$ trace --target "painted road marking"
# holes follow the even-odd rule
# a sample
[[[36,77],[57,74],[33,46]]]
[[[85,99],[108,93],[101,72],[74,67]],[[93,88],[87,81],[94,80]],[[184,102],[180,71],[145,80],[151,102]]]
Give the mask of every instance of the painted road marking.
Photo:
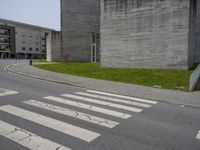
[[[41,137],[33,133],[29,132],[25,130],[12,125],[7,123],[0,120],[0,135],[17,143],[32,150],[67,150],[71,150],[71,149],[56,143],[47,139]]]
[[[0,97],[3,96],[11,95],[18,94],[18,92],[16,91],[14,91],[6,89],[0,88]]]
[[[196,137],[196,138],[200,140],[200,131],[198,131],[198,133]]]
[[[87,90],[87,92],[98,94],[100,94],[110,96],[121,98],[132,100],[142,102],[153,104],[158,104],[156,103],[158,102],[149,100],[133,97],[127,96],[115,94],[104,92],[92,90]]]
[[[98,100],[85,97],[75,95],[69,94],[62,94],[62,96],[69,98],[71,98],[79,100],[86,102],[90,102],[93,103],[107,106],[121,109],[130,111],[138,113],[143,111],[142,109],[131,107],[123,105],[112,103]]]
[[[100,136],[100,134],[84,129],[67,123],[51,118],[45,116],[29,111],[13,106],[9,105],[5,105],[5,106],[0,107],[0,110],[6,112],[15,116],[17,116],[30,121],[53,129],[71,136],[78,138],[87,142],[90,142]]]
[[[86,96],[94,98],[99,98],[100,99],[112,101],[126,104],[131,105],[142,107],[147,108],[151,107],[151,105],[147,104],[140,103],[131,101],[123,100],[122,99],[114,98],[106,96],[102,96],[94,94],[87,93],[81,92],[76,92],[75,94]]]
[[[82,103],[76,102],[61,98],[50,96],[46,97],[43,98],[46,99],[60,103],[69,105],[85,109],[92,111],[93,111],[105,114],[116,117],[124,119],[127,119],[131,117],[132,115],[116,111],[105,109],[100,107],[92,106],[94,105],[89,105]]]
[[[84,113],[69,109],[68,109],[61,107],[60,107],[46,103],[45,103],[38,101],[34,100],[30,100],[28,101],[22,102],[29,105],[34,106],[47,110],[55,112],[61,114],[65,115],[82,120],[92,123],[97,124],[101,126],[108,127],[108,128],[112,128],[118,125],[120,123],[116,122],[106,119],[94,116],[93,116],[89,114]]]

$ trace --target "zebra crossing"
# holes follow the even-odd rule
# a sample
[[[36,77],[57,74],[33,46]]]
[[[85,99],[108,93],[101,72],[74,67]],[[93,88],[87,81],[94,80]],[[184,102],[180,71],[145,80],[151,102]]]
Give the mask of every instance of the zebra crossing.
[[[200,131],[198,131],[196,138],[200,140]]]
[[[7,96],[7,95],[11,95],[18,94],[18,92],[16,91],[6,89],[0,88],[0,97]]]
[[[44,149],[53,150],[70,150],[72,149],[63,146],[47,139],[41,137],[37,135],[20,128],[17,127],[7,123],[0,120],[0,134],[5,137],[15,142],[32,150],[46,150]]]
[[[42,100],[38,100],[32,99],[21,102],[26,105],[69,117],[85,122],[106,128],[111,130],[115,127],[120,125],[120,120],[124,120],[128,119],[134,115],[140,113],[145,109],[147,109],[158,103],[156,101],[115,94],[98,91],[91,90],[87,90],[83,92],[66,93],[56,96],[47,96],[42,98]],[[45,116],[41,114],[19,107],[12,105],[5,105],[0,107],[0,111],[5,113],[10,114],[18,118],[21,118],[34,123],[51,129],[57,132],[65,134],[72,138],[80,140],[89,143],[100,137],[101,133],[70,124],[69,122],[57,120],[57,119]],[[55,150],[68,150],[73,149],[59,144],[35,134],[0,120],[0,135],[15,142],[28,148],[34,150],[54,149]],[[65,108],[65,105],[83,109],[91,112],[95,112],[101,114],[108,117],[101,117],[75,110],[67,108]],[[110,120],[108,115],[119,120],[117,121],[114,119]],[[51,104],[52,101],[55,104]],[[59,104],[63,104],[60,107]]]

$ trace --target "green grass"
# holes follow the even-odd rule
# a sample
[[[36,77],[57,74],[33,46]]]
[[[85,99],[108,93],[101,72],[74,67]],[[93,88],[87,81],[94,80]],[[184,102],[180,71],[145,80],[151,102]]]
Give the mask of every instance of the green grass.
[[[109,68],[102,68],[101,69],[100,64],[94,63],[69,63],[67,64],[61,63],[57,64],[46,64],[34,65],[39,68],[47,70],[60,73],[86,77],[99,79],[108,80],[126,83],[130,83],[135,84],[148,86],[153,87],[159,87],[169,89],[175,89],[184,91],[188,91],[189,83],[189,78],[192,72],[192,70],[187,71],[181,70],[173,70],[151,69],[131,69]]]
[[[45,59],[35,59],[31,60],[34,62],[49,62]]]

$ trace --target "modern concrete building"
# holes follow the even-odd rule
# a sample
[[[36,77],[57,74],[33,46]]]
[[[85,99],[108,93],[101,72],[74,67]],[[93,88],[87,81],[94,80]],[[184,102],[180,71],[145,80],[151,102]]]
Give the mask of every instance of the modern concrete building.
[[[99,51],[96,50],[98,43],[101,43],[100,49],[101,57],[101,65],[104,67],[120,67],[143,68],[170,68],[187,69],[195,63],[200,63],[200,0],[61,0],[61,24],[62,38],[61,42],[62,58],[64,54],[70,54],[71,61],[79,62],[80,61],[96,61],[96,57],[99,56]],[[101,35],[101,39],[95,37],[99,37],[99,32]]]
[[[54,29],[51,29],[33,25],[18,22],[4,19],[0,19],[0,57],[3,58],[9,57],[18,58],[46,58],[46,57],[50,60],[58,60],[58,58],[53,58],[59,56],[51,55],[52,51],[54,51],[54,55],[56,51],[59,55],[60,53],[60,46],[59,48],[60,41],[56,41],[55,33]],[[56,50],[55,49],[54,50],[56,44]],[[60,36],[59,39],[60,40]]]
[[[101,4],[101,46],[101,63],[103,67],[120,67],[143,68],[172,68],[187,69],[195,63],[200,63],[200,0],[100,0]]]
[[[98,0],[61,0],[61,34],[62,38],[61,43],[61,48],[62,56],[66,55],[66,54],[70,56],[69,58],[71,62],[85,62],[94,61],[98,60],[96,53],[100,53],[98,51],[98,43],[96,47],[96,43],[99,41],[100,23],[100,1]]]

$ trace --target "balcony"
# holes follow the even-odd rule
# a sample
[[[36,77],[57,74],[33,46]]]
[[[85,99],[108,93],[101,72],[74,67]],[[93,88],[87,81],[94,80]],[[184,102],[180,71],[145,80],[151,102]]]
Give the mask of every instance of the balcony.
[[[11,45],[11,43],[9,42],[0,41],[0,45]]]
[[[5,52],[10,53],[11,52],[10,49],[8,49],[0,48],[0,52]]]

